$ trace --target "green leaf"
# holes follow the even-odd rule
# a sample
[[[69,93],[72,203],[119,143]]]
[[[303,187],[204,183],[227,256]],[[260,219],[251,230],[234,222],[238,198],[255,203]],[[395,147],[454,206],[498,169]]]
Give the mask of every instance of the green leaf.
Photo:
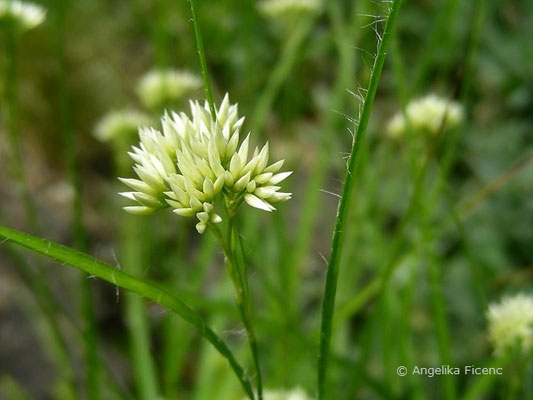
[[[242,368],[236,360],[232,352],[223,341],[210,327],[206,325],[201,316],[184,302],[166,289],[154,283],[136,278],[109,265],[89,255],[59,244],[15,230],[0,225],[0,239],[13,242],[67,265],[71,266],[119,287],[130,291],[164,306],[173,311],[196,328],[204,338],[208,340],[222,356],[226,358],[248,396],[253,400],[254,396],[252,387]]]
[[[325,288],[322,304],[322,310],[318,364],[318,400],[326,399],[326,383],[327,367],[329,355],[337,285],[343,243],[351,200],[356,178],[361,146],[365,139],[366,132],[388,48],[401,5],[403,0],[394,0],[391,4],[372,70],[369,83],[356,129],[344,182],[341,198],[339,202],[326,277]]]

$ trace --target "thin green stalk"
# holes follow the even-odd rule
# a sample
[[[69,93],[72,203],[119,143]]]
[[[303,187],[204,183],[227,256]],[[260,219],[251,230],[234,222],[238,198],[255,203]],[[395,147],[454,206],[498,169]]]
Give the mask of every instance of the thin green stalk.
[[[256,338],[252,322],[252,300],[249,293],[246,263],[244,261],[242,245],[240,236],[235,219],[235,211],[229,210],[228,229],[226,240],[223,236],[220,230],[213,224],[211,224],[211,229],[214,233],[224,254],[227,267],[233,286],[236,305],[239,310],[247,335],[256,373],[257,394],[259,400],[263,399],[262,377],[261,372]]]
[[[338,275],[347,218],[357,170],[361,145],[364,140],[374,100],[385,59],[393,28],[397,19],[402,0],[393,0],[371,74],[369,85],[356,131],[341,198],[339,203],[326,279],[324,297],[322,307],[322,315],[319,356],[318,361],[318,400],[326,399],[326,375],[331,335]]]
[[[153,25],[152,34],[155,51],[156,64],[158,68],[164,69],[168,67],[168,37],[165,24],[166,8],[167,0],[157,0],[153,1],[156,15],[156,21]]]
[[[81,197],[81,182],[77,164],[78,160],[78,153],[75,135],[73,131],[71,117],[72,113],[66,77],[68,74],[65,51],[65,40],[67,36],[65,30],[65,20],[69,1],[56,0],[56,54],[59,67],[59,76],[58,81],[60,105],[60,128],[64,143],[64,156],[70,182],[73,189],[72,215],[74,234],[74,243],[76,248],[82,251],[86,251],[87,243],[86,235],[83,225]],[[84,318],[84,334],[86,338],[86,370],[88,399],[95,400],[101,397],[100,361],[98,352],[97,328],[94,314],[92,294],[92,283],[86,274],[82,274],[80,282],[81,289],[80,293],[82,314]]]
[[[204,338],[209,341],[222,356],[226,358],[241,384],[245,392],[251,400],[255,400],[252,387],[242,368],[235,358],[232,352],[223,341],[204,321],[199,313],[195,311],[175,295],[163,287],[144,279],[140,279],[119,270],[105,263],[77,250],[0,225],[0,240],[10,241],[57,261],[64,265],[68,265],[126,290],[130,291],[155,302],[173,311],[197,329]]]
[[[189,0],[193,22],[195,35],[197,46],[197,50],[201,67],[204,84],[207,98],[213,120],[216,120],[216,110],[214,104],[213,96],[211,86],[207,65],[204,47],[201,32],[199,25],[199,21],[197,13],[197,4],[196,0]]]

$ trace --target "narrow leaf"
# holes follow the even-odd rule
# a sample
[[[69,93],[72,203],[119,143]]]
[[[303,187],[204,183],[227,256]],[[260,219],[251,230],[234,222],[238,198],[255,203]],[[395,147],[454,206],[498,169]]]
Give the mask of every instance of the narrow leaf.
[[[254,399],[252,387],[242,368],[235,358],[232,352],[218,335],[205,323],[200,315],[167,289],[154,283],[140,279],[119,270],[89,255],[59,244],[15,230],[0,225],[0,239],[13,242],[64,264],[71,266],[103,280],[153,301],[173,311],[196,328],[204,338],[208,340],[223,357],[227,359],[230,365],[250,399]]]

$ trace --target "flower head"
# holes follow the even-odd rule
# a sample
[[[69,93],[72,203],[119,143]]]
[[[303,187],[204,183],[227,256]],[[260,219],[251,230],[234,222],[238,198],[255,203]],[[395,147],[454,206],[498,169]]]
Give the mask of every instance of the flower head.
[[[162,108],[170,104],[181,101],[183,98],[201,87],[202,83],[201,79],[197,76],[187,71],[180,71],[172,69],[166,70],[152,70],[145,74],[140,80],[137,86],[137,92],[144,105],[149,108]]]
[[[501,354],[508,350],[516,347],[525,354],[533,350],[533,297],[522,294],[515,295],[517,296],[504,298],[500,303],[491,304],[487,313],[489,336],[497,354]]]
[[[264,400],[312,400],[301,388],[297,388],[290,391],[284,390],[265,390],[263,394]]]
[[[130,137],[134,134],[137,134],[139,126],[148,125],[150,124],[151,120],[149,116],[141,112],[133,110],[122,110],[120,111],[114,111],[107,114],[99,121],[94,130],[94,136],[102,142],[107,142],[126,137]]]
[[[318,11],[321,6],[321,2],[318,0],[264,0],[259,3],[259,9],[263,15],[270,19],[285,19],[313,13]]]
[[[158,209],[170,206],[176,214],[187,217],[196,216],[199,221],[195,227],[202,234],[209,223],[219,223],[221,218],[215,209],[216,197],[222,196],[228,209],[235,209],[243,200],[253,207],[268,211],[275,210],[273,203],[289,200],[292,194],[280,192],[278,184],[289,176],[292,172],[279,172],[283,164],[283,160],[272,164],[268,164],[269,152],[268,142],[260,151],[256,146],[250,157],[249,150],[250,134],[239,144],[240,130],[245,119],[238,117],[237,105],[231,105],[226,94],[216,114],[216,120],[212,119],[207,102],[203,106],[196,102],[191,102],[191,118],[184,113],[165,113],[162,118],[162,132],[152,128],[143,127],[139,129],[140,143],[129,154],[135,162],[134,170],[139,179],[120,179],[134,191],[121,194],[134,201],[138,205],[125,207],[126,211],[138,214],[148,214]]]
[[[0,0],[0,21],[5,20],[10,20],[15,22],[20,29],[24,30],[28,30],[37,26],[43,22],[45,18],[46,10],[42,7],[36,4],[20,1],[22,0]]]
[[[444,128],[452,128],[460,124],[463,118],[463,109],[457,102],[449,101],[433,94],[414,100],[408,104],[405,111],[405,116],[402,112],[396,113],[387,126],[387,133],[392,137],[401,137],[409,128],[416,132],[428,132],[433,134],[437,133],[440,128],[444,117]]]

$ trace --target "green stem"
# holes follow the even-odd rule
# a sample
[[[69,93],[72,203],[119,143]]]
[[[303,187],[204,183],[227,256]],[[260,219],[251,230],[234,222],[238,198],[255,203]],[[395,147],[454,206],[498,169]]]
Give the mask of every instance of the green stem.
[[[402,0],[394,0],[392,4],[372,71],[368,89],[363,106],[351,153],[347,172],[345,178],[342,196],[339,203],[326,279],[324,297],[322,307],[322,315],[319,356],[318,361],[318,400],[326,399],[326,375],[332,329],[332,324],[339,268],[343,241],[351,197],[353,190],[359,157],[359,151],[364,140],[374,100],[385,59],[393,28],[397,19]]]
[[[196,0],[189,0],[193,22],[199,60],[201,66],[203,79],[207,98],[213,120],[216,120],[216,110],[214,104],[213,96],[208,71],[204,47],[201,32],[199,25],[199,21],[197,13],[197,5]]]
[[[256,372],[256,379],[258,399],[263,400],[262,379],[257,344],[252,322],[252,302],[248,287],[248,282],[246,264],[244,261],[242,245],[234,214],[230,211],[228,221],[228,231],[226,240],[219,229],[213,224],[211,224],[212,229],[225,255],[225,259],[229,274],[233,284],[235,300],[241,316],[246,332]]]
[[[166,17],[167,13],[166,6],[167,0],[154,0],[154,5],[156,16],[156,21],[153,25],[152,32],[152,38],[155,50],[155,59],[157,67],[164,70],[168,67],[168,35],[166,29]]]
[[[86,254],[62,245],[0,225],[0,240],[11,241],[45,256],[58,261],[63,265],[71,266],[126,290],[130,291],[155,302],[173,311],[197,329],[204,338],[209,341],[222,356],[226,358],[241,384],[245,392],[251,400],[255,400],[252,387],[242,368],[231,351],[224,342],[204,321],[199,313],[195,311],[175,295],[165,288],[149,281],[136,278]]]

